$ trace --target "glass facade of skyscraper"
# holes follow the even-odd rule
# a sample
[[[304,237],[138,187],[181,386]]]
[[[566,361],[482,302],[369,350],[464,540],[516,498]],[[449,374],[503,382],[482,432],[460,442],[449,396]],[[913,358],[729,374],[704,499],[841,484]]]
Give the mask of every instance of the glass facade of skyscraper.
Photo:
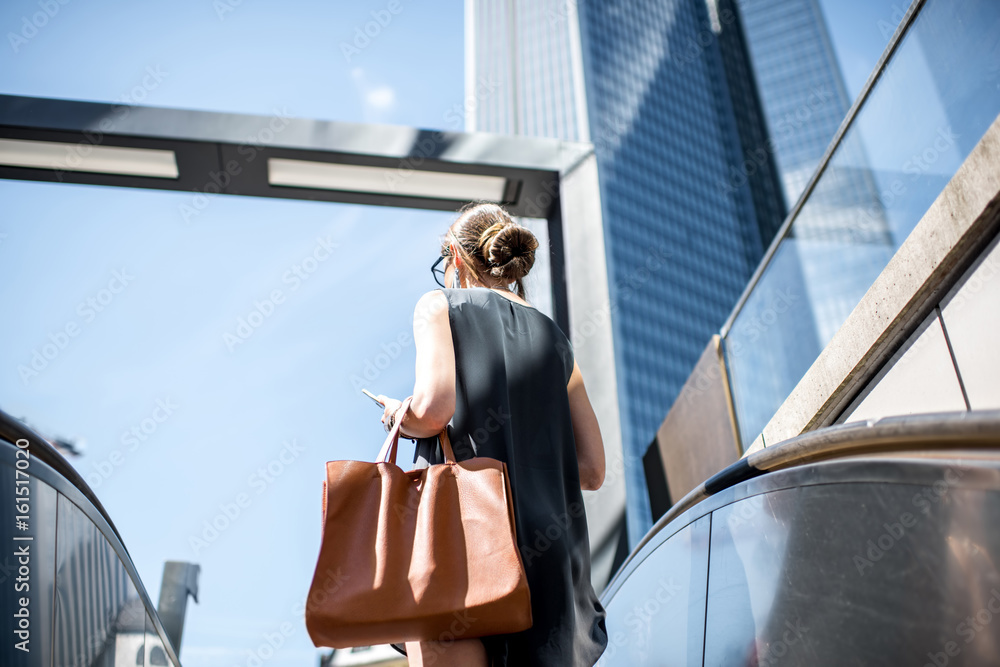
[[[521,118],[539,117],[535,125],[519,120],[521,133],[544,132],[548,118],[586,117],[598,162],[610,288],[626,481],[628,538],[633,545],[652,525],[642,459],[664,417],[712,334],[717,332],[739,296],[769,239],[763,239],[750,184],[731,178],[743,158],[743,145],[733,109],[740,102],[729,90],[719,38],[704,0],[671,0],[666,2],[532,3],[531,11],[521,11],[527,3],[471,2],[473,30],[467,79],[494,76],[512,83],[494,104]],[[510,120],[484,104],[478,110],[474,130],[515,132]],[[578,34],[587,107],[580,112],[572,50]],[[528,72],[563,71],[562,83],[533,89]],[[519,76],[494,57],[499,51],[520,64]],[[563,46],[555,51],[529,43],[532,38]],[[575,140],[582,134],[549,134]],[[569,55],[570,68],[557,67]],[[485,20],[488,15],[499,19],[503,25]]]
[[[718,185],[742,159],[741,145],[719,45],[703,0],[674,0],[666,2],[588,3],[580,6],[591,133],[598,155],[613,301],[618,305],[615,327],[628,492],[629,541],[633,543],[649,528],[649,511],[641,458],[711,335],[719,330],[764,249],[749,187],[745,183],[721,190]]]
[[[576,25],[575,2],[552,0],[470,0],[466,3],[467,41],[466,87],[476,104],[476,112],[467,116],[466,130],[563,139],[570,141],[589,141],[579,49],[579,32]]]
[[[793,204],[802,193],[851,104],[829,38],[821,10],[816,0],[756,0],[740,3],[743,27],[767,121],[775,148],[774,152],[788,203]]]

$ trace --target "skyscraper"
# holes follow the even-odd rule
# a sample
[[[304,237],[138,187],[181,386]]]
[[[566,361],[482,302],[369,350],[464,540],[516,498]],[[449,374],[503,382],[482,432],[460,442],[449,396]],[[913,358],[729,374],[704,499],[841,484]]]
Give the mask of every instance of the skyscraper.
[[[466,94],[476,102],[475,112],[466,115],[466,130],[564,139],[570,141],[589,141],[589,134],[576,6],[574,0],[466,0]],[[482,90],[489,90],[489,96],[480,95]]]
[[[498,81],[500,94],[479,106],[467,129],[540,135],[592,141],[597,156],[609,275],[626,481],[628,541],[633,546],[652,525],[642,459],[666,413],[712,334],[719,330],[770,240],[761,229],[774,228],[784,213],[769,154],[763,160],[768,165],[752,178],[734,179],[750,143],[750,122],[739,125],[735,111],[758,103],[747,92],[730,90],[720,41],[704,0],[580,2],[547,0],[467,0],[467,81],[486,76]],[[739,53],[726,54],[731,68]],[[768,221],[759,219],[760,211],[770,212]],[[759,122],[752,132],[766,132]],[[769,173],[773,182],[760,187]]]

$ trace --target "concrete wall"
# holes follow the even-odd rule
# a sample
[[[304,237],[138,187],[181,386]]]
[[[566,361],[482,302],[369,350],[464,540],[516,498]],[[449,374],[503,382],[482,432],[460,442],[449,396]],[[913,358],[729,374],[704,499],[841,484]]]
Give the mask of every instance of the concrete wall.
[[[596,590],[601,591],[609,579],[618,535],[625,509],[625,479],[615,360],[610,316],[611,311],[596,158],[590,155],[561,177],[560,184],[567,288],[570,322],[570,337],[587,392],[598,419],[605,447],[606,471],[605,482],[600,490],[584,493],[592,555],[592,580]]]
[[[838,421],[843,422],[874,420],[888,416],[949,411],[1000,409],[1000,255],[1000,237],[997,237],[948,293],[852,403]]]

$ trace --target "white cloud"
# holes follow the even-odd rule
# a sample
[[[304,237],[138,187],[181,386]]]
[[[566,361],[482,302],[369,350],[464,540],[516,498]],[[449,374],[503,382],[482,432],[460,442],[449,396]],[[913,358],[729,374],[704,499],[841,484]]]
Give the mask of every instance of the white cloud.
[[[384,85],[369,89],[365,93],[365,100],[367,105],[377,110],[385,110],[391,108],[395,102],[395,92],[392,87]]]
[[[395,90],[391,86],[371,84],[363,67],[356,67],[351,71],[351,75],[365,108],[365,121],[370,122],[377,122],[380,118],[382,113],[391,109],[395,106],[396,100]]]

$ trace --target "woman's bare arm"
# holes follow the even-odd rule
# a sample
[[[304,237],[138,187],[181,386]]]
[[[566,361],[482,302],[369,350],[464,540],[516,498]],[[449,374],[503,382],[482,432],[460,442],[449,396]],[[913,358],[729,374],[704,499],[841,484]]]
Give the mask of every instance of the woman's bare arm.
[[[455,411],[456,396],[455,391],[456,377],[454,348],[450,326],[447,299],[442,291],[434,290],[423,295],[415,307],[413,324],[416,355],[415,382],[411,407],[401,429],[408,435],[414,437],[429,437],[438,434],[449,422]]]
[[[582,375],[578,366],[574,360],[574,367],[567,388],[579,467],[582,490],[597,490],[602,486],[605,476],[605,460],[604,447],[598,421],[586,392]]]

